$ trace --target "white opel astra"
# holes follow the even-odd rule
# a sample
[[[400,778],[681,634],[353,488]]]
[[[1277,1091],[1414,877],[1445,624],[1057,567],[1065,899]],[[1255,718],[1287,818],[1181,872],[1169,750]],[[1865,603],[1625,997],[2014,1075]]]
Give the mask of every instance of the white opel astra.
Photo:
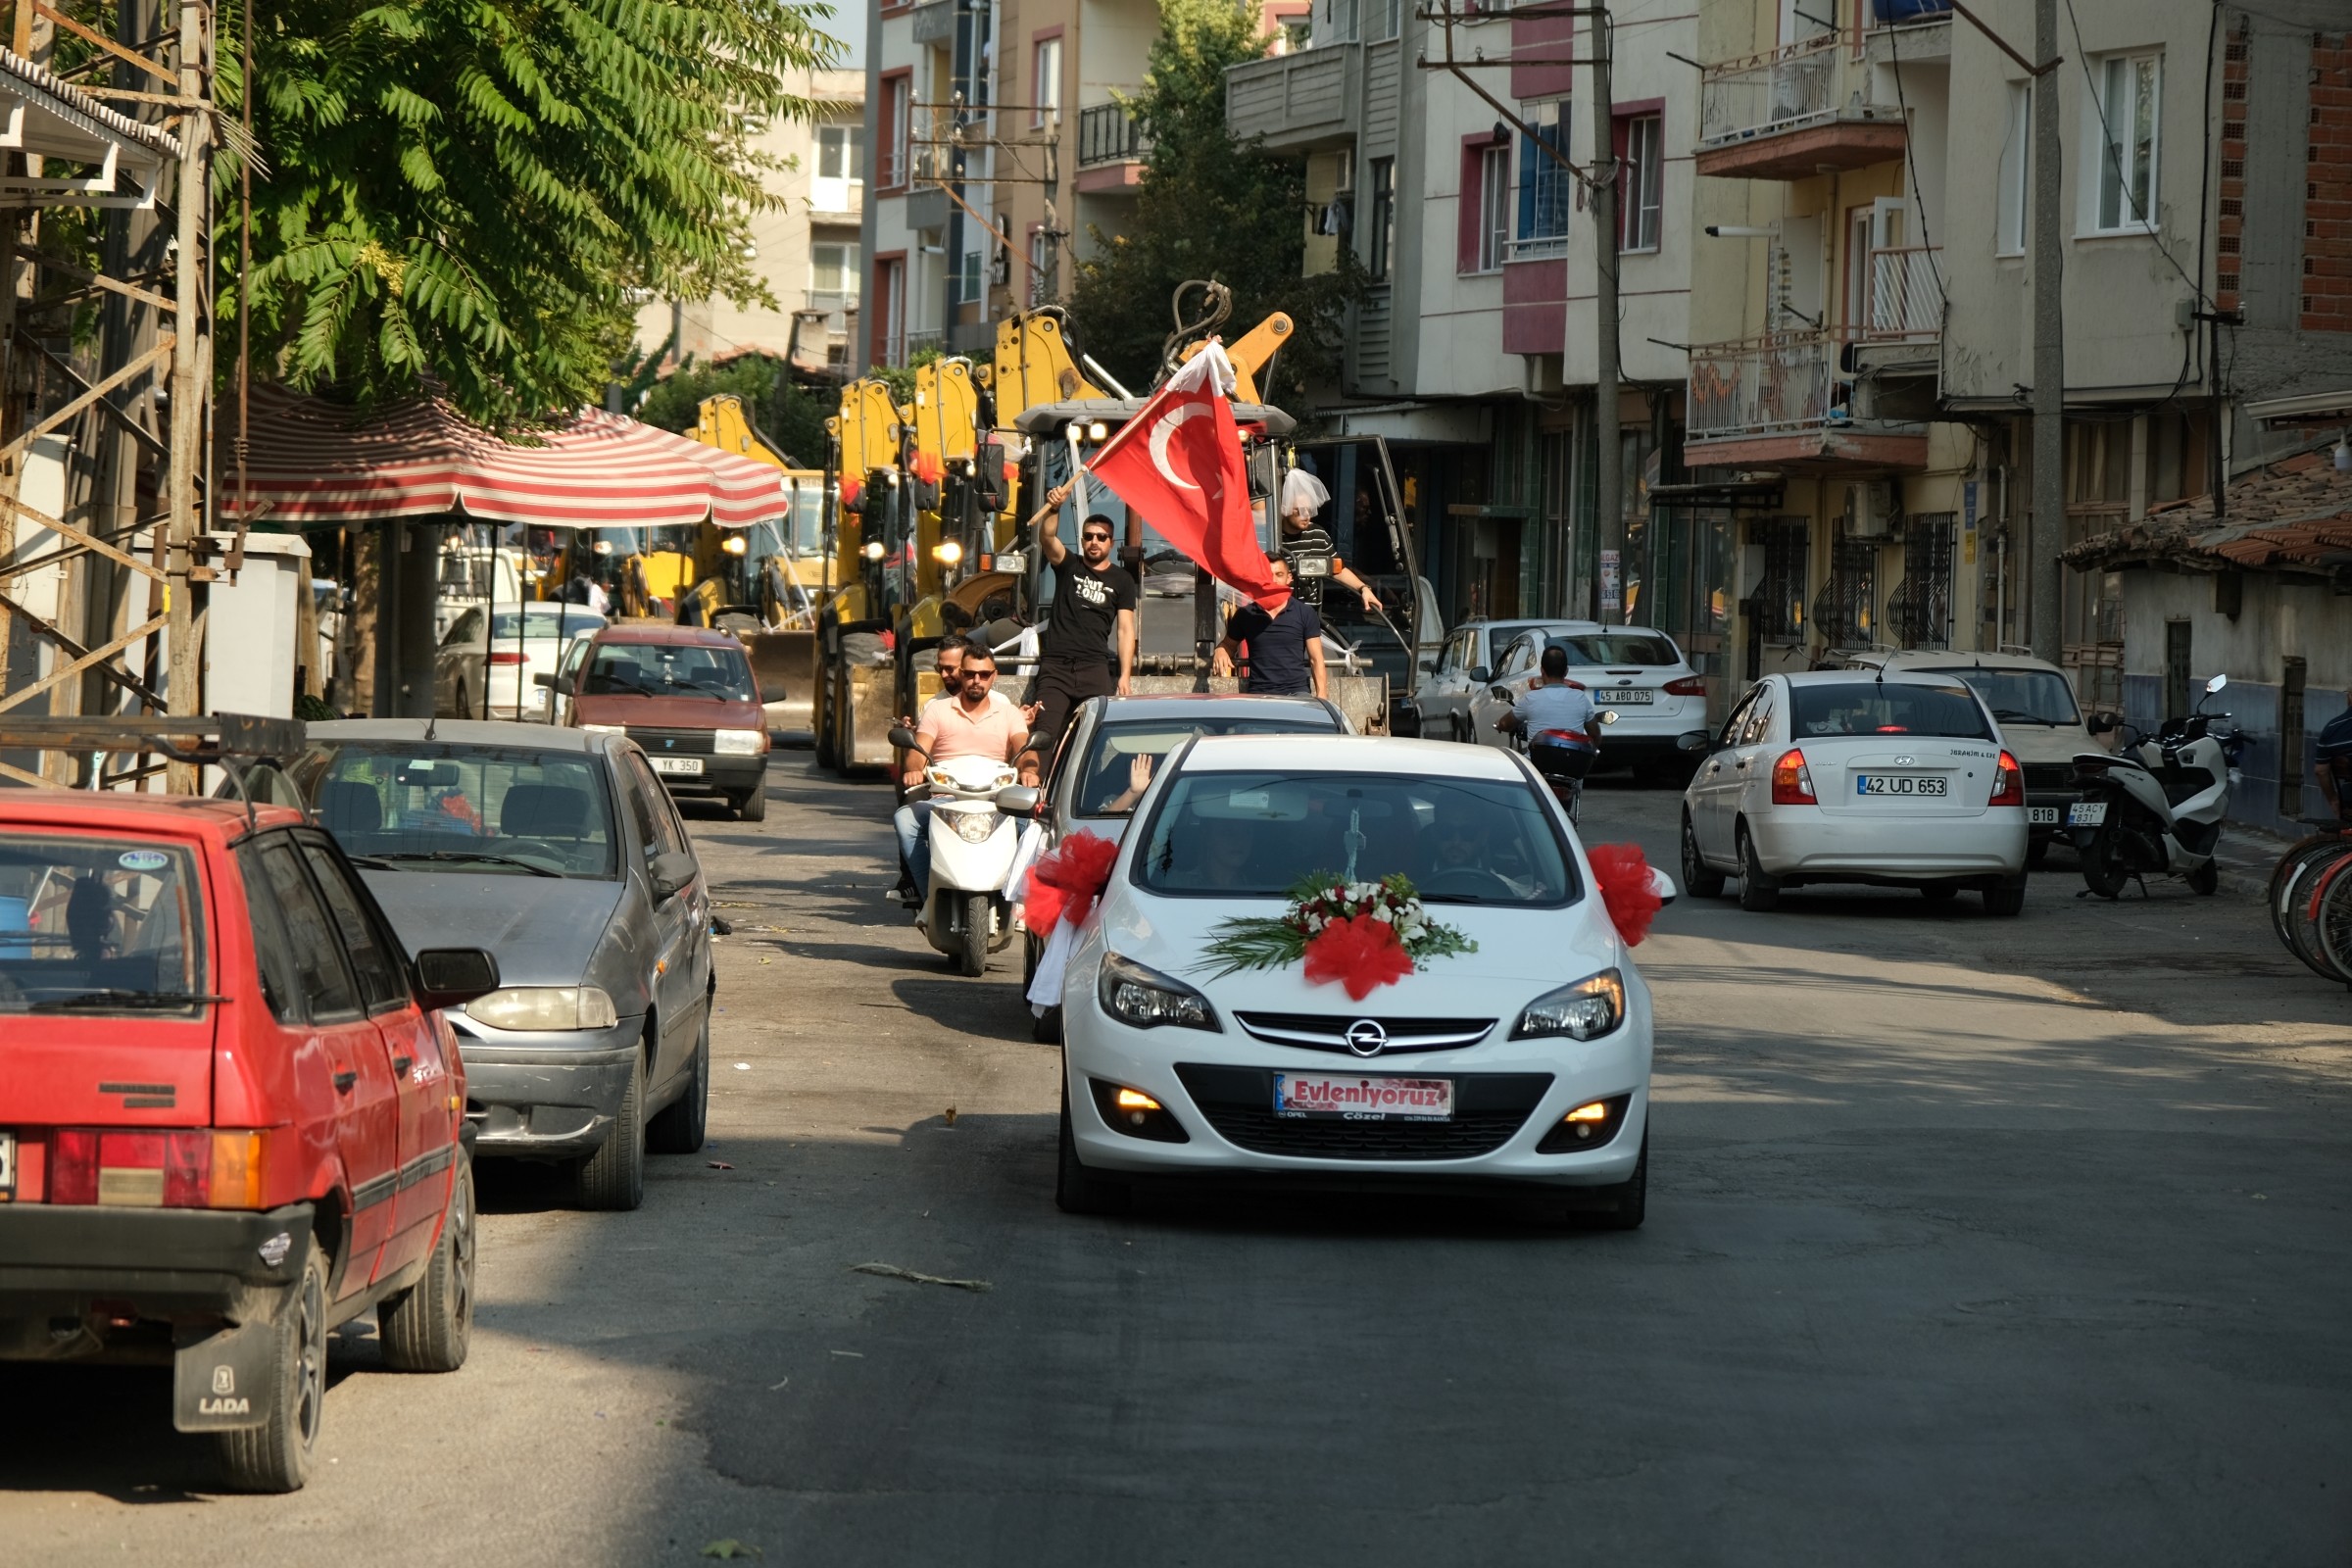
[[[1137,1178],[1221,1178],[1516,1188],[1546,1213],[1630,1230],[1643,1220],[1652,1028],[1649,995],[1607,912],[1574,830],[1532,769],[1514,755],[1437,742],[1334,736],[1203,737],[1172,754],[1146,797],[1067,969],[1057,1200],[1066,1211],[1102,1213],[1124,1207]],[[1417,971],[1353,1003],[1340,983],[1310,983],[1298,963],[1223,974],[1205,952],[1223,920],[1283,915],[1291,889],[1311,875],[1368,882],[1399,872],[1412,880],[1429,916],[1475,942],[1476,952],[1425,959]]]

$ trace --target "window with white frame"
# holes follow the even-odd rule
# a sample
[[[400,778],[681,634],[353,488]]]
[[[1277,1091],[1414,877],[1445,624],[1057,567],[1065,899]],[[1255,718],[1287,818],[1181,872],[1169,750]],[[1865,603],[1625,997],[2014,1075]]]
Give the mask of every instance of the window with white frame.
[[[860,126],[845,123],[826,123],[816,126],[815,166],[809,202],[820,212],[848,212],[857,207],[863,180],[863,140]]]
[[[1402,0],[1373,0],[1370,41],[1377,42],[1395,38],[1400,31]]]
[[[2097,166],[2086,185],[2097,193],[2091,227],[2097,231],[2121,231],[2153,226],[2159,188],[2161,52],[2109,56],[2094,65],[2093,120],[2087,140],[2093,145]]]
[[[1510,229],[1510,150],[1507,144],[1483,149],[1480,162],[1481,178],[1478,225],[1477,270],[1483,272],[1498,270],[1506,258]]]
[[[1034,46],[1032,125],[1043,126],[1052,118],[1058,116],[1062,100],[1062,39],[1057,36],[1038,41]]]
[[[809,307],[813,309],[837,310],[857,307],[859,290],[859,246],[854,243],[838,242],[818,242],[810,246],[811,263]]]
[[[1628,118],[1623,126],[1619,195],[1620,251],[1650,252],[1660,248],[1663,170],[1662,116],[1647,115]]]
[[[1561,100],[1528,107],[1523,118],[1534,135],[1522,133],[1519,145],[1517,241],[1523,251],[1557,251],[1567,232],[1572,191],[1571,174],[1552,151],[1565,155],[1569,145],[1565,114],[1568,102]]]
[[[2025,254],[2031,202],[2031,151],[2032,90],[2030,82],[2009,83],[2006,129],[1997,175],[1995,255],[2014,256]]]

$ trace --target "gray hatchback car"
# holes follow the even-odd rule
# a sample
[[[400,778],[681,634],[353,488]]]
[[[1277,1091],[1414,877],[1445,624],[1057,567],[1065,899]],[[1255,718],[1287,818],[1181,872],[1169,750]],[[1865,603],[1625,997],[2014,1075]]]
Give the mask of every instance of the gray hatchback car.
[[[630,1210],[642,1200],[646,1152],[691,1153],[705,1143],[713,973],[709,889],[682,821],[637,745],[622,736],[514,722],[400,719],[317,722],[289,773],[409,945],[478,946],[498,956],[502,988],[449,1014],[461,1040],[477,1154],[568,1163],[585,1206]]]

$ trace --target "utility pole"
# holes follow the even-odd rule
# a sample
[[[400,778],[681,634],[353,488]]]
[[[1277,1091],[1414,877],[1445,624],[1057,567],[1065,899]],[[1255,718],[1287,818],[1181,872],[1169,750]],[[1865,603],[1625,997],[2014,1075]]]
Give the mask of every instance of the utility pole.
[[[210,63],[205,6],[184,0],[178,13],[177,67],[183,111],[178,127],[181,155],[173,198],[177,222],[170,421],[168,569],[170,678],[168,701],[172,716],[201,713],[203,660],[194,599],[197,583],[193,554],[202,522],[196,487],[203,468],[210,337],[202,286],[209,247],[207,149],[213,136],[205,73]],[[173,793],[193,793],[198,784],[194,767],[174,762],[171,770]]]
[[[1596,377],[1594,393],[1596,445],[1595,512],[1601,550],[1615,553],[1618,568],[1615,598],[1604,598],[1599,618],[1606,624],[1620,624],[1624,615],[1625,529],[1619,399],[1620,364],[1618,192],[1611,74],[1612,38],[1606,5],[1592,7],[1592,115],[1593,152],[1590,161],[1594,223]]]
[[[2032,487],[2032,522],[2028,553],[2028,640],[2035,657],[2055,662],[2061,659],[2063,634],[2059,553],[2064,547],[2065,514],[2064,434],[2065,353],[2063,340],[2060,123],[2055,63],[2058,58],[2056,0],[2035,0],[2035,59],[2042,64],[2033,81],[2033,281],[2034,360]]]

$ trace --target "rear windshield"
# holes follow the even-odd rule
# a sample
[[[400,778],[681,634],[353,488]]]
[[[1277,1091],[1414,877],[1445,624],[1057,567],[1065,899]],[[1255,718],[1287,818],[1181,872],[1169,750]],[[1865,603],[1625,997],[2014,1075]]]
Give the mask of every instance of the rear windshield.
[[[1997,721],[2071,728],[2080,724],[2080,714],[2071,685],[2056,671],[2014,668],[1965,667],[1932,672],[1956,677],[1980,694]]]
[[[1108,723],[1098,726],[1093,735],[1077,787],[1076,814],[1093,817],[1129,815],[1158,761],[1176,747],[1197,736],[1217,735],[1329,732],[1337,727],[1327,714],[1303,712],[1281,719],[1226,717]]]
[[[748,661],[740,649],[629,643],[601,643],[596,646],[585,675],[585,692],[590,695],[633,694],[730,701],[752,700],[754,692]]]
[[[506,609],[496,612],[492,618],[492,642],[511,642],[520,638],[535,640],[556,640],[603,628],[608,623],[605,617],[582,606],[551,604],[529,606],[520,611]]]
[[[296,762],[291,774],[318,809],[318,818],[357,862],[370,869],[557,874],[605,880],[616,875],[613,827],[605,767],[600,760],[586,755],[444,743],[368,742],[315,745]]]
[[[1659,635],[1630,634],[1585,634],[1572,637],[1551,639],[1553,645],[1568,650],[1571,665],[1671,666],[1680,662],[1680,658],[1670,641]]]
[[[1410,877],[1427,903],[1558,906],[1578,895],[1572,859],[1548,810],[1528,786],[1515,781],[1412,778],[1387,774],[1200,772],[1174,779],[1152,815],[1132,874],[1138,885],[1167,895],[1218,898],[1282,897],[1307,878],[1373,879],[1398,873]]]
[[[1791,688],[1791,735],[1796,738],[1849,735],[1910,735],[1989,740],[1993,737],[1979,704],[1966,686],[1857,681],[1848,683],[1797,685]]]
[[[188,849],[146,841],[0,833],[0,1012],[192,1013],[207,989],[201,901],[192,856]]]

